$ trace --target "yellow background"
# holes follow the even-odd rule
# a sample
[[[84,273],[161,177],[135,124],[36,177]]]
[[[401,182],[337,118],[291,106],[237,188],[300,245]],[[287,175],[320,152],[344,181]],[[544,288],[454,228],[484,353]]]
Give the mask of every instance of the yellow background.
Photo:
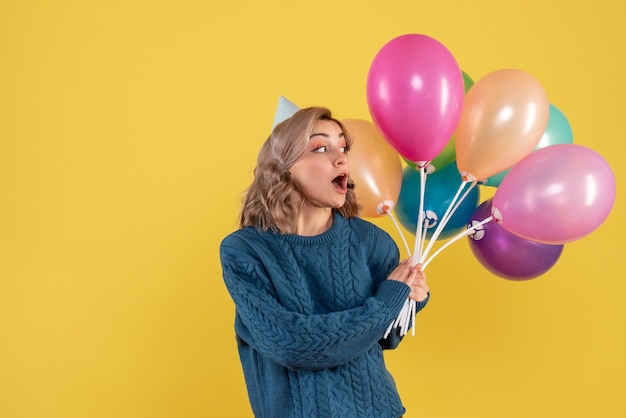
[[[559,263],[544,276],[527,282],[510,282],[491,275],[473,257],[466,242],[455,243],[430,265],[428,273],[433,299],[417,320],[417,333],[387,357],[410,417],[626,417],[626,315],[623,243],[626,220],[620,186],[624,181],[624,99],[626,95],[623,8],[617,0],[508,2],[489,0],[467,2],[421,1],[159,1],[3,1],[0,10],[0,417],[66,418],[251,417],[233,335],[233,307],[222,281],[217,249],[222,237],[235,229],[241,192],[248,186],[258,148],[270,130],[278,98],[283,95],[300,106],[327,105],[341,118],[369,118],[365,94],[366,73],[376,52],[390,39],[405,33],[425,33],[443,42],[474,81],[499,68],[517,68],[534,75],[571,123],[575,142],[592,148],[604,156],[614,170],[619,190],[612,214],[594,233],[567,245]],[[393,224],[385,218],[373,220],[394,234]]]

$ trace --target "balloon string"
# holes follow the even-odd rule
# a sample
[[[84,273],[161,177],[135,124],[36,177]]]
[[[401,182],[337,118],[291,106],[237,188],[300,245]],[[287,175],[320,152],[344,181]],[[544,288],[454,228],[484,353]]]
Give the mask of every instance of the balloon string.
[[[428,256],[436,240],[437,240],[443,229],[452,215],[453,209],[457,209],[455,205],[459,197],[465,186],[468,182],[463,179],[456,193],[445,212],[442,218],[439,222],[435,231],[431,237],[429,241],[428,245],[424,251],[419,257],[419,262],[423,264],[424,261]]]
[[[425,237],[426,226],[424,224],[424,210],[425,192],[427,175],[425,166],[419,166],[420,178],[420,191],[417,221],[415,237],[416,237],[413,254],[415,255],[415,259],[413,261],[413,265],[417,264],[419,260],[422,249],[422,244],[424,241],[423,237]]]
[[[422,242],[426,242],[427,231],[428,229],[426,225],[425,226],[423,229],[422,234],[421,240],[422,238]],[[417,259],[416,263],[420,261],[418,257],[418,261]]]
[[[447,223],[448,222],[467,196],[468,196],[472,189],[476,186],[478,182],[477,181],[473,181],[463,195],[458,201],[445,221]]]
[[[415,318],[416,314],[416,303],[414,300],[407,298],[400,312],[394,321],[389,325],[384,334],[383,338],[387,338],[390,332],[395,328],[399,328],[399,335],[402,336],[406,335],[408,331],[408,328],[411,322],[411,318]],[[412,335],[415,336],[415,325],[412,328]]]
[[[414,301],[410,298],[409,301],[408,307],[405,312],[405,315],[403,319],[403,324],[401,330],[401,335],[405,335],[408,331],[408,327],[410,323],[411,314],[413,310]]]
[[[394,328],[400,328],[399,335],[404,337],[408,331],[408,327],[411,321],[411,318],[415,318],[416,314],[416,302],[409,298],[407,298],[400,312],[394,321],[389,325],[384,334],[383,338],[387,338],[390,333]],[[415,336],[415,324],[412,328],[412,336]],[[424,271],[424,268],[422,267],[421,271]]]
[[[477,182],[473,181],[465,192],[461,195],[468,182],[463,179],[454,197],[450,203],[424,251],[422,253],[422,245],[426,242],[426,238],[428,226],[424,222],[424,206],[426,182],[427,175],[425,167],[420,167],[420,201],[418,211],[418,218],[416,230],[416,240],[413,254],[418,255],[414,261],[413,265],[422,263],[421,271],[424,271],[427,265],[442,251],[447,247],[461,238],[470,234],[482,225],[494,219],[491,217],[454,237],[438,250],[428,259],[428,255],[443,229],[448,222],[472,189],[476,186]],[[412,318],[416,317],[416,302],[408,297],[400,312],[394,321],[389,325],[384,334],[383,338],[387,338],[393,328],[399,328],[399,335],[402,336],[406,335]],[[395,219],[391,213],[388,213],[399,231],[408,254],[411,255],[404,237]],[[415,325],[412,328],[412,335],[415,336]]]
[[[411,313],[410,318],[415,318],[416,314],[416,302],[413,300],[411,300]],[[415,336],[415,327],[416,329],[415,323],[412,328],[412,336]]]
[[[452,238],[437,250],[431,257],[424,261],[422,268],[423,269],[440,253],[446,248],[455,242],[462,238],[471,234],[483,225],[493,220],[493,216],[489,216],[489,217],[467,229],[459,233]]]
[[[409,305],[410,299],[407,298],[400,312],[394,321],[391,322],[383,336],[383,338],[387,338],[393,328],[397,328],[403,325],[402,323],[405,316],[406,316],[406,312],[409,307]]]
[[[403,242],[409,258],[411,255],[410,249],[406,239],[399,224],[393,214],[391,210],[389,210],[385,212],[391,219],[393,222],[397,230],[398,231]]]

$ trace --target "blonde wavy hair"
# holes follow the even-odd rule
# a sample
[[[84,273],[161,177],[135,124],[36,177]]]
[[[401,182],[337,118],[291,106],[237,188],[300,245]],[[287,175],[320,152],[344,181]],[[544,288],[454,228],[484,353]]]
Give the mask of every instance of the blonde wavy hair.
[[[240,218],[240,228],[252,226],[265,231],[270,230],[285,234],[295,233],[302,198],[288,171],[304,153],[315,123],[320,120],[328,120],[337,123],[343,131],[349,149],[352,143],[352,139],[341,122],[333,117],[329,109],[322,107],[310,107],[299,110],[292,116],[275,127],[260,149],[252,183],[244,196]],[[349,178],[345,204],[336,210],[346,218],[358,216],[359,208],[354,190],[354,182]]]

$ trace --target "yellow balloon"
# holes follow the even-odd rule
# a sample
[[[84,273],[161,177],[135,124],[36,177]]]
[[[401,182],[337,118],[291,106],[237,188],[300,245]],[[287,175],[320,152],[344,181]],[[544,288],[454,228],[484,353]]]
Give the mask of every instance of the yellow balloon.
[[[386,213],[382,209],[386,204],[391,203],[386,209],[391,210],[397,201],[400,191],[402,179],[402,166],[399,154],[385,140],[373,123],[365,120],[357,119],[348,119],[340,121],[354,140],[348,155],[350,163],[350,177],[355,181],[355,192],[358,202],[361,206],[361,215],[365,217],[380,217]]]
[[[459,172],[468,180],[483,180],[512,166],[531,153],[540,140],[547,126],[549,115],[549,103],[546,93],[538,81],[530,75],[522,71],[514,69],[503,69],[492,72],[480,79],[474,84],[466,95],[460,119],[456,131],[456,155]]]

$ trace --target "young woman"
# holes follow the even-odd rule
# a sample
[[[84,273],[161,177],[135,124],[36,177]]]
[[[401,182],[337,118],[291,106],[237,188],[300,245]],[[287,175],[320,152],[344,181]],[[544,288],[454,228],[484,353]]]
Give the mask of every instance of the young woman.
[[[239,229],[225,238],[221,244],[220,253],[225,283],[236,307],[235,332],[252,410],[256,417],[279,418],[371,417],[375,418],[400,417],[405,411],[392,378],[384,364],[383,349],[396,348],[401,339],[396,333],[382,338],[388,326],[398,315],[407,297],[416,301],[418,311],[428,302],[429,292],[425,275],[407,259],[399,263],[399,251],[391,237],[380,228],[358,217],[358,205],[349,174],[348,152],[351,142],[349,134],[327,108],[313,107],[300,110],[275,128],[260,150],[252,184],[244,197]]]

